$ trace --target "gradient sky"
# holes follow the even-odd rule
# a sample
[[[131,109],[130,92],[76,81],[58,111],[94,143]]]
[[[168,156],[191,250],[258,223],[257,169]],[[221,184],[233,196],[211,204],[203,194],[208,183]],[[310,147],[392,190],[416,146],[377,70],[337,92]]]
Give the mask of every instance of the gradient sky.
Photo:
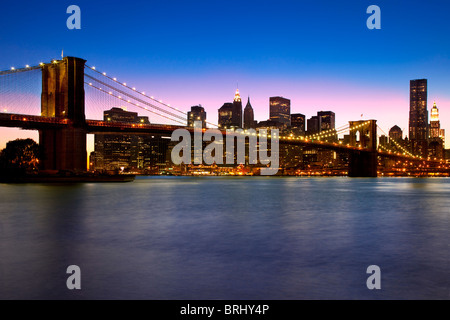
[[[188,111],[190,106],[200,104],[206,109],[209,122],[217,123],[217,109],[225,102],[231,102],[238,83],[244,106],[249,95],[258,121],[269,118],[269,96],[282,96],[291,99],[291,113],[304,113],[308,118],[324,109],[336,112],[336,126],[345,125],[349,120],[376,119],[386,133],[394,125],[399,125],[408,135],[409,79],[428,78],[428,111],[435,100],[440,110],[441,127],[446,128],[446,147],[450,148],[450,28],[450,3],[446,1],[363,0],[269,1],[230,0],[185,1],[3,1],[0,5],[2,16],[0,23],[0,70],[36,64],[60,58],[61,53],[86,59],[88,64],[183,110]],[[366,26],[367,6],[377,4],[381,9],[381,30],[369,30]],[[76,3],[81,9],[81,30],[68,30],[66,7]],[[32,132],[0,128],[0,149],[13,137],[26,136]],[[150,121],[162,122],[150,115]]]

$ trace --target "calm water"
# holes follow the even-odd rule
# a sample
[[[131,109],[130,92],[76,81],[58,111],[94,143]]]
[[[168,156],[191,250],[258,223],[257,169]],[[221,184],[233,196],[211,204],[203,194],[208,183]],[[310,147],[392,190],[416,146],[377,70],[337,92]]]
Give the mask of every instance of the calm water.
[[[0,299],[290,299],[450,299],[450,179],[383,178],[373,179],[326,178],[284,178],[266,177],[229,178],[151,177],[124,184],[22,185],[0,185]],[[70,291],[66,288],[66,267],[73,264],[80,266],[82,290]],[[381,290],[368,290],[366,268],[373,264],[381,267]]]

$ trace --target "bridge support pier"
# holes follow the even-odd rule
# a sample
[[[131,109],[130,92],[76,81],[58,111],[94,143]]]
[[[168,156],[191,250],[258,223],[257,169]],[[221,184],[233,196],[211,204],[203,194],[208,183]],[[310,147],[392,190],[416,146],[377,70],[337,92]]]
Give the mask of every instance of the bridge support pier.
[[[41,116],[63,119],[68,123],[66,127],[59,129],[44,129],[39,132],[40,137],[39,141],[41,149],[41,169],[46,170],[57,170],[86,171],[87,167],[86,135],[84,77],[84,66],[86,61],[82,59],[73,57],[65,57],[61,60],[53,61],[52,63],[46,64],[42,67],[42,81]]]
[[[48,129],[39,131],[39,137],[41,152],[41,170],[67,170],[79,172],[86,171],[87,166],[86,135],[86,130],[82,128],[76,128],[72,126],[62,129]]]
[[[376,152],[358,151],[354,151],[349,154],[349,160],[348,177],[377,177],[377,173],[378,157]]]

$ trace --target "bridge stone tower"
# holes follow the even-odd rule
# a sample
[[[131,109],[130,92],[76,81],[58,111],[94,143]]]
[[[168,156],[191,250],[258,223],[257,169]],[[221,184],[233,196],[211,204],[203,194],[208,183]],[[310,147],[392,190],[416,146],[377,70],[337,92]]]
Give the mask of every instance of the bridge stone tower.
[[[84,68],[85,60],[73,57],[65,57],[61,60],[55,60],[51,63],[43,65],[42,70],[42,85],[41,108],[41,115],[47,117],[53,117],[67,120],[67,126],[60,129],[44,129],[39,131],[39,140],[41,148],[41,169],[46,170],[59,170],[86,171],[87,163],[85,118]]]
[[[366,121],[349,121],[350,131],[350,145],[356,147],[361,147],[364,149],[350,151],[349,158],[349,168],[348,177],[377,177],[377,166],[378,162],[377,149],[377,127],[376,120],[368,120]],[[359,140],[357,139],[359,135]]]

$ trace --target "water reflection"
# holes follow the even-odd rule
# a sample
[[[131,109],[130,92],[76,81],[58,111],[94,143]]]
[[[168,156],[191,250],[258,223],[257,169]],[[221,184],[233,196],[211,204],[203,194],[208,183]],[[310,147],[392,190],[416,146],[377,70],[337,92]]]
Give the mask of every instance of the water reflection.
[[[447,179],[413,179],[391,178],[369,179],[330,178],[218,177],[200,178],[178,177],[138,178],[133,184],[0,185],[1,277],[0,298],[55,299],[101,298],[152,299],[397,299],[449,299],[449,223],[450,187]],[[376,264],[381,267],[383,288],[380,292],[369,291],[365,286],[367,265]],[[77,292],[67,290],[65,268],[71,264],[80,265],[82,272],[82,290]]]

